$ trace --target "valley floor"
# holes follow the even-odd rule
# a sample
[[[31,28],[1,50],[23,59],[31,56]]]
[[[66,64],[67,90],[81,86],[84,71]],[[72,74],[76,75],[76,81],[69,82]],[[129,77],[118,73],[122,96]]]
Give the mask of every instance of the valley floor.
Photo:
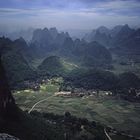
[[[46,112],[63,115],[66,111],[68,111],[73,115],[74,115],[81,118],[86,118],[90,120],[91,121],[93,120],[114,128],[120,131],[124,131],[128,134],[131,134],[140,137],[140,103],[132,103],[127,101],[121,100],[115,98],[110,96],[102,97],[91,96],[77,97],[66,97],[54,96],[55,92],[58,92],[59,87],[56,85],[52,84],[48,84],[41,87],[42,88],[38,91],[27,90],[21,91],[17,91],[13,94],[15,98],[17,103],[22,110],[28,110],[28,111],[35,105],[33,109],[31,110],[36,110],[40,112],[48,113]],[[35,103],[40,102],[37,104]]]

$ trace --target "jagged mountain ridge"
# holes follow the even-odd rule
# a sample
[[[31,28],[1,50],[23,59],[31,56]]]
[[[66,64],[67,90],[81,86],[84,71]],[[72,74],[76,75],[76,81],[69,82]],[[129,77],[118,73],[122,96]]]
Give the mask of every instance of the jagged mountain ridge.
[[[54,29],[44,29],[43,32],[39,31],[42,36],[39,35],[38,44],[35,40],[34,44],[36,45],[31,44],[27,44],[25,40],[22,38],[20,38],[14,41],[12,41],[9,39],[4,37],[0,38],[0,48],[3,62],[7,72],[8,80],[10,84],[12,87],[18,83],[25,81],[23,80],[28,80],[34,78],[38,76],[37,71],[33,69],[31,63],[34,59],[41,58],[43,57],[43,59],[47,58],[49,56],[58,56],[64,58],[69,59],[82,65],[88,67],[88,66],[97,67],[108,67],[111,63],[112,58],[110,53],[105,47],[101,45],[96,42],[88,43],[83,40],[78,39],[76,40],[72,40],[72,38],[68,37],[67,38],[68,34],[67,33],[63,33],[57,34],[57,31]],[[62,37],[63,34],[63,40],[64,40],[63,44],[57,46],[57,42],[56,44],[52,42],[52,44],[42,45],[47,43],[48,37],[44,36],[44,34],[47,35],[53,34],[55,36],[52,38]],[[37,30],[37,35],[34,36],[38,36],[38,32]],[[52,48],[53,49],[48,49],[48,47]]]
[[[51,54],[56,55],[61,57],[72,58],[79,61],[80,60],[84,61],[84,59],[88,57],[93,58],[95,59],[94,55],[95,55],[94,51],[95,51],[98,49],[96,57],[100,60],[103,58],[104,59],[109,59],[108,63],[111,59],[109,52],[107,54],[107,49],[103,46],[96,42],[92,43],[89,43],[83,40],[78,39],[74,40],[70,37],[68,33],[58,33],[58,31],[54,28],[49,29],[45,28],[43,29],[38,29],[35,31],[34,32],[31,45],[32,49],[36,49],[41,56],[45,56],[45,58],[47,54],[49,55]],[[107,56],[108,54],[108,57],[104,57],[104,55],[104,52]],[[91,51],[92,45],[93,47],[92,54]],[[103,51],[101,51],[101,48],[104,48]],[[103,57],[97,57],[101,55],[103,56]],[[94,47],[94,46],[98,46],[99,47]],[[90,45],[91,47],[89,47]],[[100,53],[102,54],[99,54]]]
[[[119,43],[125,39],[131,34],[135,32],[135,30],[130,28],[127,24],[125,25],[118,25],[111,29],[106,28],[108,27],[103,26],[99,27],[100,28],[95,29],[90,33],[85,35],[84,39],[90,42],[92,41],[96,41],[105,46],[109,48],[110,47],[114,47],[118,44],[115,43]]]
[[[130,28],[127,24],[125,25],[120,25],[116,26],[112,29],[109,29],[105,27],[99,27],[98,29],[94,30],[90,33],[86,35],[85,35],[84,39],[90,42],[92,41],[96,41],[103,45],[107,48],[109,48],[112,54],[117,54],[119,56],[123,56],[128,59],[128,57],[133,60],[136,61],[139,56],[138,55],[140,51],[140,47],[139,49],[140,43],[140,29],[134,29]]]
[[[140,35],[140,31],[131,29],[128,25],[124,25],[126,26],[117,26],[111,30],[103,26],[97,31],[95,37],[98,41],[94,41],[89,43],[82,39],[77,39],[73,40],[69,35],[68,33],[59,33],[56,28],[52,28],[48,29],[47,28],[35,30],[33,36],[32,40],[30,44],[27,44],[25,40],[22,38],[17,39],[14,41],[9,40],[11,39],[5,38],[0,38],[0,48],[3,60],[4,58],[7,66],[7,63],[8,67],[7,71],[12,68],[13,69],[14,68],[15,74],[9,74],[13,76],[7,76],[11,78],[10,79],[15,75],[17,76],[16,72],[19,72],[15,70],[14,66],[11,67],[11,61],[10,63],[11,59],[13,63],[18,60],[18,64],[20,65],[22,70],[20,75],[23,74],[25,78],[24,77],[23,80],[28,79],[28,77],[34,76],[30,73],[34,73],[29,63],[31,61],[34,59],[38,58],[42,58],[44,59],[50,56],[56,56],[64,58],[69,59],[82,65],[82,66],[91,67],[101,67],[108,68],[108,67],[112,62],[112,58],[111,53],[115,53],[119,55],[125,55],[130,57],[133,54],[136,57],[139,53]],[[110,53],[108,49],[103,46],[107,46],[105,45],[99,45],[102,44],[114,44],[112,43],[116,42],[114,47],[110,49]],[[22,78],[18,75],[18,78],[13,78],[21,82]],[[114,38],[114,42],[110,39]],[[103,43],[98,43],[98,42],[102,42]],[[22,68],[22,67],[22,66],[26,68]]]

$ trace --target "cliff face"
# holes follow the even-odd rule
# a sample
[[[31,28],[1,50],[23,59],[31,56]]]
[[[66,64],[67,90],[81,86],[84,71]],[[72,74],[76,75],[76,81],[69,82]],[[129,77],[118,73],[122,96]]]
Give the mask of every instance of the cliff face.
[[[15,101],[11,93],[7,80],[6,76],[5,71],[2,64],[1,59],[0,60],[0,117],[5,118],[10,118],[14,117],[16,108]]]

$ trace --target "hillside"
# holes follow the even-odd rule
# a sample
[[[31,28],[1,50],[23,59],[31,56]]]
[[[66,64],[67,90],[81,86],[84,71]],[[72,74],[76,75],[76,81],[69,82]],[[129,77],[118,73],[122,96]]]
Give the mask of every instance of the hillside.
[[[69,60],[64,60],[64,59],[57,56],[51,56],[49,57],[48,57],[45,59],[44,60],[38,67],[38,70],[39,74],[43,75],[54,76],[62,76],[66,75],[70,72],[75,69],[77,69],[78,66],[74,63],[67,61]]]
[[[38,66],[39,71],[40,73],[46,75],[44,74],[51,75],[59,75],[63,73],[64,71],[64,67],[62,63],[62,61],[59,57],[55,56],[51,56],[47,58],[42,62],[42,64]]]
[[[105,47],[101,45],[97,42],[90,42],[92,43],[88,43],[85,47],[81,48],[79,48],[79,49],[80,52],[78,52],[76,52],[80,54],[80,53],[81,51],[81,53],[82,61],[83,61],[82,63],[87,66],[96,67],[100,67],[105,68],[106,66],[106,68],[110,65],[112,61],[112,57],[110,53]]]
[[[139,56],[140,50],[139,45],[140,47],[140,29],[137,29],[137,30],[130,34],[123,40],[120,41],[115,48],[111,49],[110,49],[112,53],[117,54],[117,55],[122,57],[123,56],[129,60],[133,60],[135,62],[139,62],[140,60]]]
[[[111,63],[111,55],[109,51],[102,45],[101,45],[97,42],[88,43],[85,41],[79,39],[74,40],[70,37],[68,33],[60,33],[55,29],[57,28],[53,28],[49,29],[45,28],[43,30],[39,29],[35,30],[33,35],[32,42],[30,47],[36,52],[36,57],[42,58],[41,57],[47,58],[46,57],[46,56],[55,55],[64,58],[68,59],[74,62],[83,63],[83,64],[88,62],[87,66],[97,66],[104,65],[106,62],[106,65],[110,65]]]
[[[30,67],[27,60],[28,60],[28,58],[26,54],[28,54],[28,50],[26,42],[22,39],[17,40],[13,41],[12,41],[7,38],[0,38],[0,45],[1,51],[0,49],[0,54],[2,58],[2,61],[6,70],[7,75],[10,86],[12,87],[16,86],[17,83],[22,82],[27,79],[31,79],[36,76],[35,75],[36,72]]]

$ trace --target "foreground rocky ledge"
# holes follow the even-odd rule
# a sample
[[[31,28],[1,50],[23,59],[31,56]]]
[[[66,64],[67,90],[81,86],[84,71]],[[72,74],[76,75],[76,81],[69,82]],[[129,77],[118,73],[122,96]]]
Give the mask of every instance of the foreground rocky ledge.
[[[8,134],[2,133],[0,133],[0,140],[21,140],[17,138]]]

